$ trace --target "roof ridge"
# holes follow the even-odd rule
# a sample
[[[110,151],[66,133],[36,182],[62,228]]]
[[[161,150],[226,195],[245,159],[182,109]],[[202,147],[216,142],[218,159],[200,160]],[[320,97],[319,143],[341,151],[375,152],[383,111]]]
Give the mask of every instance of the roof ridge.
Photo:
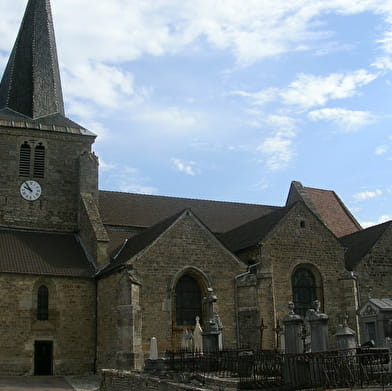
[[[359,235],[364,235],[369,232],[372,231],[374,231],[381,228],[383,226],[385,226],[385,229],[380,232],[380,235],[386,230],[388,225],[392,223],[392,220],[388,220],[388,221],[374,225],[364,228],[359,231],[354,232],[339,238],[339,240],[343,240],[346,238],[347,238]]]
[[[250,203],[235,201],[224,201],[208,199],[196,198],[182,197],[176,196],[162,195],[152,194],[136,193],[132,193],[119,191],[103,190],[99,190],[100,194],[102,192],[120,194],[131,195],[142,196],[162,198],[175,199],[189,200],[194,201],[202,201],[223,204],[232,204],[230,205],[236,204],[241,205],[258,206],[269,207],[273,208],[280,209],[284,208],[286,206],[279,206],[262,204]]]

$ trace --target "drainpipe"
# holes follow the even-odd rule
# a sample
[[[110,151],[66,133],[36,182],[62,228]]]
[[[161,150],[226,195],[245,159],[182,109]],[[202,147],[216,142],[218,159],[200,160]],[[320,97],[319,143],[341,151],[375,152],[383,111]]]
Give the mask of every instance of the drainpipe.
[[[94,363],[93,370],[95,375],[97,372],[97,364],[98,336],[98,287],[97,289],[98,281],[96,277],[95,280],[95,324],[94,347]]]

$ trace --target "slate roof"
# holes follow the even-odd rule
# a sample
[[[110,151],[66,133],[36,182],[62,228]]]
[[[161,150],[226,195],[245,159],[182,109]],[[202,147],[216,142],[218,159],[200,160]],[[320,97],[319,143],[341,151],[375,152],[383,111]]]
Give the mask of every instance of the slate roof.
[[[255,245],[259,243],[276,225],[286,214],[291,207],[281,208],[265,216],[263,216],[234,229],[226,233],[218,235],[219,240],[230,250],[234,252],[240,251]]]
[[[12,121],[22,121],[27,119],[47,125],[53,125],[71,127],[81,127],[74,122],[65,117],[63,98],[51,9],[49,0],[29,0],[20,28],[18,35],[0,84],[0,118]]]
[[[341,243],[347,250],[345,254],[345,260],[346,268],[351,271],[355,269],[361,261],[364,256],[368,253],[380,237],[385,231],[392,223],[391,221],[385,223],[370,227],[361,231],[345,236],[339,239]]]
[[[388,298],[380,299],[374,299],[373,298],[369,299],[369,303],[370,302],[380,309],[383,310],[385,310],[392,311],[392,299]]]
[[[92,277],[94,273],[94,268],[89,262],[82,248],[74,234],[64,234],[14,230],[0,229],[0,272],[9,273],[34,274],[45,275],[75,277]]]
[[[194,214],[213,232],[225,232],[256,218],[260,217],[280,209],[281,207],[240,203],[214,201],[194,199],[149,195],[103,191],[99,191],[99,206],[102,219],[105,225],[129,227],[138,227],[147,228],[185,209],[191,209]]]

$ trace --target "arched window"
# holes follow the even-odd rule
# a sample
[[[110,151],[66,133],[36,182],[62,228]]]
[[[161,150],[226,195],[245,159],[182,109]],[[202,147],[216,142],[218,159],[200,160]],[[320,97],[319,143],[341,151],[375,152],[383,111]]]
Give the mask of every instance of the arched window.
[[[30,145],[26,142],[25,142],[21,145],[20,149],[19,162],[19,176],[24,177],[29,177],[30,175],[30,165],[31,153],[31,149]]]
[[[34,155],[33,176],[36,178],[44,178],[45,166],[45,147],[41,144],[43,143],[39,143],[35,148]]]
[[[183,275],[178,281],[175,290],[175,300],[176,322],[176,326],[195,326],[196,315],[202,318],[202,293],[199,284],[196,279],[189,275]]]
[[[38,289],[37,298],[37,320],[48,320],[49,311],[49,298],[48,289],[45,285],[41,285]]]
[[[293,300],[295,307],[295,312],[301,316],[305,316],[307,310],[313,307],[313,303],[316,299],[322,302],[322,295],[321,278],[319,274],[312,271],[310,267],[300,266],[294,272],[292,276],[292,286]]]

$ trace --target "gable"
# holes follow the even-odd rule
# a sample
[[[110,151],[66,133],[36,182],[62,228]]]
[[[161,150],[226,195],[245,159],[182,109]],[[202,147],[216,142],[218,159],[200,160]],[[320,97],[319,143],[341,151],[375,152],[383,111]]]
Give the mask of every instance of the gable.
[[[392,251],[392,235],[391,222],[388,222],[370,227],[359,232],[348,235],[340,239],[341,243],[346,248],[345,259],[347,270],[355,270],[359,265],[368,253],[374,250],[384,256],[385,246],[381,243],[383,236],[388,243],[388,240],[385,235],[389,235],[390,251]],[[390,258],[392,256],[391,252]]]
[[[156,268],[159,264],[167,269],[169,263],[176,271],[180,265],[194,265],[202,269],[207,270],[212,262],[216,265],[221,263],[221,267],[229,268],[233,267],[241,269],[245,269],[245,265],[240,261],[227,249],[226,249],[190,210],[184,212],[147,247],[140,252],[130,261],[134,269],[138,269],[153,264]]]
[[[289,209],[285,215],[273,228],[263,240],[263,244],[275,249],[274,251],[278,251],[283,248],[299,256],[303,255],[306,253],[315,255],[324,253],[329,250],[340,253],[343,263],[343,248],[335,236],[313,212],[308,207],[305,203],[300,201],[296,203],[293,207]]]
[[[305,203],[322,222],[333,232],[335,236],[340,237],[359,231],[362,229],[360,225],[342,201],[334,191],[309,187],[305,187],[299,182],[293,181],[290,188],[287,200],[286,205],[290,205],[300,200],[304,201]]]

